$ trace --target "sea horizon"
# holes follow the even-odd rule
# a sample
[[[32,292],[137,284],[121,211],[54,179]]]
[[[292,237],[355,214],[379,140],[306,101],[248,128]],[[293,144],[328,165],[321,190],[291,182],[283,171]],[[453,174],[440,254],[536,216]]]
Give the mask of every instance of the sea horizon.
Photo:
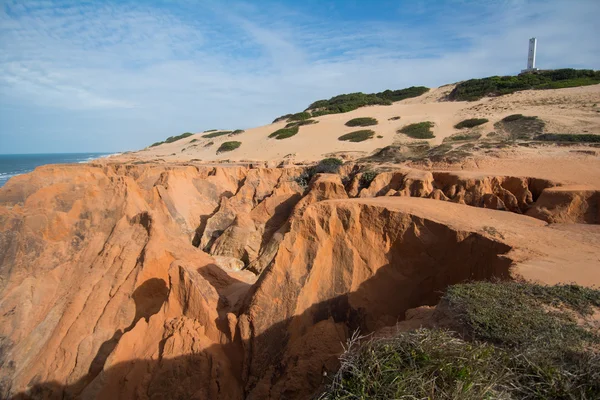
[[[10,178],[30,172],[40,166],[52,164],[62,164],[85,163],[100,158],[119,153],[113,152],[82,152],[80,153],[26,153],[20,154],[16,153],[10,154],[0,154],[0,188],[3,187]]]

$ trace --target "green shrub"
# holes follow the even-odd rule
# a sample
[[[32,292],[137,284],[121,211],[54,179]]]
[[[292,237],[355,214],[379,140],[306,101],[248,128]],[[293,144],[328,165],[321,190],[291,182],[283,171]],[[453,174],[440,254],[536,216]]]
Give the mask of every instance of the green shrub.
[[[550,133],[546,134],[542,134],[535,137],[536,140],[555,142],[582,143],[600,143],[600,135],[594,134],[553,134]]]
[[[525,116],[521,114],[513,114],[503,118],[501,121],[504,122],[510,122],[520,120],[532,120],[538,118],[535,116]]]
[[[193,139],[188,143],[193,143],[198,141],[198,139]]]
[[[283,115],[274,119],[272,123],[275,123],[289,119],[292,115],[293,114],[287,114]]]
[[[570,87],[589,85],[600,83],[600,75],[598,71],[588,70],[560,69],[560,70],[538,71],[540,72],[529,74],[523,74],[516,76],[496,76],[479,79],[473,79],[458,83],[448,97],[452,100],[464,100],[469,101],[478,100],[485,96],[496,96],[503,95],[523,90],[534,89],[556,89]]]
[[[434,125],[433,122],[426,121],[424,122],[416,123],[405,126],[397,131],[398,133],[402,133],[412,138],[417,139],[429,139],[435,137],[431,129]]]
[[[221,136],[228,135],[232,133],[232,131],[216,131],[214,132],[202,135],[201,137],[204,138],[213,138]]]
[[[230,136],[234,135],[238,135],[244,133],[245,131],[246,130],[239,129],[232,131],[230,134]]]
[[[236,141],[226,141],[228,142],[223,142],[217,150],[217,154],[224,152],[228,152],[236,149],[240,147],[241,143],[242,142]]]
[[[342,160],[335,158],[327,158],[320,161],[313,169],[313,173],[338,173],[339,169],[343,164]]]
[[[165,142],[160,141],[162,142],[156,142],[150,145],[149,147],[155,147],[160,145],[164,143]]]
[[[381,135],[377,135],[377,139],[378,137],[380,139],[384,137]]]
[[[213,143],[215,142],[211,141],[207,143],[202,147],[209,147],[215,144]]]
[[[444,139],[443,142],[452,141],[476,140],[482,136],[481,133],[477,132],[466,132],[468,133],[460,134],[456,134],[451,136]]]
[[[313,103],[306,110],[310,110],[313,117],[330,114],[341,113],[352,111],[360,107],[371,105],[392,105],[391,101],[378,97],[374,94],[366,94],[359,92],[356,93],[344,94],[333,97],[328,100],[320,100]]]
[[[345,125],[351,127],[355,127],[359,126],[362,127],[376,125],[378,124],[378,122],[375,118],[369,117],[361,117],[359,118],[355,118],[350,120],[345,123]]]
[[[300,113],[292,114],[287,120],[288,122],[299,121],[307,120],[307,119],[311,118],[311,114],[307,112],[298,112]]]
[[[409,98],[417,97],[429,91],[430,89],[426,87],[422,86],[417,87],[413,86],[408,88],[393,91],[391,90],[387,90],[376,94],[378,97],[389,100],[395,102],[403,100]]]
[[[214,132],[219,130],[217,129],[208,129],[210,130],[206,130],[202,133]]]
[[[423,329],[400,333],[396,337],[372,339],[363,344],[355,334],[348,342],[347,351],[340,357],[341,367],[321,399],[422,399],[591,399],[600,398],[600,355],[598,351],[599,338],[597,328],[582,322],[581,317],[592,314],[600,305],[600,291],[575,285],[545,286],[519,282],[477,282],[450,286],[442,300],[443,308],[464,337],[448,331]]]
[[[486,123],[490,121],[489,120],[484,118],[473,118],[471,119],[467,119],[462,121],[455,125],[454,126],[455,129],[472,128]]]
[[[387,120],[392,121],[398,120],[402,117],[399,116],[395,116],[390,118]]]
[[[361,142],[370,139],[374,136],[375,132],[372,130],[357,130],[359,131],[354,131],[343,135],[338,138],[338,140],[342,141],[357,142]]]
[[[292,126],[294,127],[280,129],[272,133],[267,137],[272,138],[274,138],[279,140],[288,138],[293,136],[297,134],[299,130],[299,126]]]
[[[312,119],[306,119],[308,120],[304,120],[295,122],[291,122],[287,124],[286,124],[285,128],[289,128],[295,126],[301,126],[315,124],[319,122],[319,121]]]
[[[363,172],[360,178],[359,183],[360,187],[364,188],[370,186],[371,182],[375,179],[378,174],[377,172],[370,170],[366,170],[368,171]]]
[[[510,140],[530,140],[535,135],[542,133],[546,123],[534,116],[525,116],[521,114],[514,114],[506,117],[495,124],[494,125],[495,130],[507,132]]]
[[[188,137],[193,135],[193,133],[187,132],[182,134],[181,135],[168,137],[165,141],[165,143],[171,143]]]

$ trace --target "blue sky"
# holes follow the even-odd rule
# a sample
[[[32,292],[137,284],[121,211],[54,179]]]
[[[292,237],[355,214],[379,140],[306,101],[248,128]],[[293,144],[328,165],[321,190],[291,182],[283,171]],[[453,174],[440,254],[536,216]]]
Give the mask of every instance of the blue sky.
[[[600,0],[556,0],[534,1],[519,0],[377,1],[340,0],[270,1],[144,1],[0,0],[0,153],[113,151],[135,150],[172,135],[218,128],[241,129],[265,124],[282,114],[301,110],[314,100],[352,91],[371,92],[417,85],[436,86],[469,78],[518,73],[525,66],[528,37],[538,36],[538,67],[600,68],[600,30],[599,26]]]

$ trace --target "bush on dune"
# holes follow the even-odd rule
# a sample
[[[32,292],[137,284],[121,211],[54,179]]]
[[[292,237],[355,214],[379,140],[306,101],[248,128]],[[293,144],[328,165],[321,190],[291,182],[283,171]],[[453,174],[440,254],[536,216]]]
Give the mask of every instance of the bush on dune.
[[[201,137],[204,138],[213,138],[221,136],[228,135],[232,133],[232,131],[214,131],[214,132],[202,135]]]
[[[361,127],[368,126],[377,125],[378,123],[377,119],[370,117],[358,117],[360,118],[355,118],[350,120],[345,123],[345,125],[351,127],[355,127],[359,126]]]
[[[488,122],[489,122],[489,120],[484,118],[473,118],[471,119],[467,119],[460,122],[455,125],[454,126],[455,129],[459,129],[470,128],[484,124]]]
[[[217,150],[217,154],[234,150],[240,147],[241,146],[241,142],[237,141],[229,141],[227,142],[223,142]]]
[[[297,134],[299,130],[299,126],[292,126],[294,127],[280,129],[272,133],[267,137],[272,138],[274,138],[280,140],[288,138],[293,136]]]
[[[359,131],[354,131],[343,135],[338,138],[338,140],[343,141],[356,142],[360,142],[373,138],[373,137],[375,133],[373,130],[357,130]]]
[[[433,122],[426,121],[424,122],[416,123],[407,125],[397,131],[398,133],[402,133],[412,138],[417,139],[429,139],[435,137],[431,129],[434,125]]]
[[[479,79],[473,79],[458,83],[449,96],[450,100],[467,101],[474,101],[486,96],[498,96],[512,93],[523,90],[534,89],[558,89],[568,87],[591,85],[600,83],[600,71],[568,69],[561,69],[557,70],[540,71],[536,73],[517,75],[519,76],[496,76]]]

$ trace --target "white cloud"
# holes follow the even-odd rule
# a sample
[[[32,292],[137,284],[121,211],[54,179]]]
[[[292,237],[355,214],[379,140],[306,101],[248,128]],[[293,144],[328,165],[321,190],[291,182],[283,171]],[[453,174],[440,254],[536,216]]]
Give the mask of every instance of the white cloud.
[[[83,126],[86,120],[95,120],[84,129],[96,138],[101,131],[106,138],[106,148],[117,150],[115,142],[134,148],[180,131],[222,127],[235,128],[267,123],[277,115],[302,109],[316,99],[351,91],[373,91],[417,85],[439,85],[473,77],[514,73],[524,67],[527,39],[536,35],[539,40],[539,65],[544,68],[579,67],[597,68],[600,61],[599,33],[595,19],[600,13],[600,3],[593,1],[487,1],[471,2],[459,0],[443,6],[429,2],[408,3],[391,12],[398,17],[375,20],[348,21],[330,18],[327,13],[305,12],[273,4],[182,2],[169,6],[147,6],[124,2],[107,5],[94,2],[8,1],[0,11],[0,104],[23,109],[23,115],[50,112]],[[11,122],[0,122],[0,136],[23,121],[11,116]],[[55,131],[61,131],[60,122],[53,122]]]

